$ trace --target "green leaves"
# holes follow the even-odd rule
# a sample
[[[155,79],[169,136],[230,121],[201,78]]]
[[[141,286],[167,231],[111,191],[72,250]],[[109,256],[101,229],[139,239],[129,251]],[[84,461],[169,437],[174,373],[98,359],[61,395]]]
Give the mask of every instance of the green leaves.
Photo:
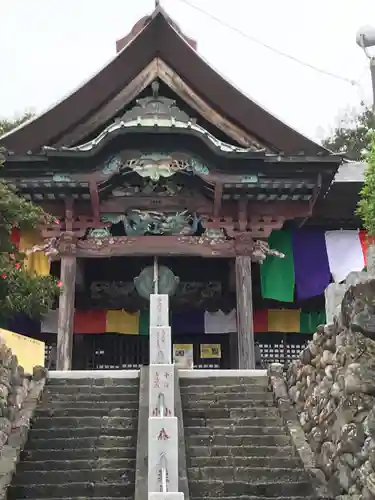
[[[29,273],[22,263],[24,255],[20,254],[10,241],[11,229],[29,230],[36,228],[41,224],[54,221],[53,217],[45,213],[42,208],[31,203],[19,196],[14,187],[0,180],[0,314],[2,318],[11,317],[16,313],[24,313],[33,318],[39,318],[51,309],[61,290],[60,282],[52,276],[39,276]],[[27,119],[23,117],[17,123],[4,121],[0,123],[0,136]],[[0,168],[2,160],[0,156]]]
[[[344,115],[332,136],[323,141],[323,145],[330,150],[344,155],[351,160],[361,161],[368,151],[370,142],[368,132],[375,129],[375,116],[372,109],[363,106],[360,113],[353,111]]]
[[[0,265],[0,313],[2,318],[14,316],[13,315],[18,312],[26,313],[29,317],[39,318],[51,309],[61,289],[58,280],[51,276],[42,276],[32,275],[20,264],[10,260],[4,265]]]
[[[365,156],[365,158],[368,164],[365,174],[364,184],[360,193],[361,198],[357,210],[357,214],[361,217],[364,226],[368,232],[368,235],[372,237],[375,236],[375,131],[370,131],[367,136],[369,143],[368,150]]]
[[[9,132],[13,129],[17,127],[34,117],[35,115],[32,111],[28,111],[24,113],[24,114],[13,119],[4,119],[0,120],[0,137],[5,134]]]

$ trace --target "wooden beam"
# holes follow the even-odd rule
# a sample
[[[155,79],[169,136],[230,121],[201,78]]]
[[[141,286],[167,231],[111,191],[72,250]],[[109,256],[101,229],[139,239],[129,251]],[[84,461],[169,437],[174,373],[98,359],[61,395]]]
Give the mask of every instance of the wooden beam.
[[[100,221],[100,203],[97,184],[94,180],[90,180],[89,184],[90,194],[92,213],[95,223],[99,223]]]
[[[242,255],[236,257],[235,265],[236,277],[237,320],[238,344],[238,369],[255,369],[255,348],[254,339],[253,316],[252,283],[251,257]]]
[[[73,209],[74,201],[72,197],[70,197],[65,200],[65,230],[71,232],[73,229],[73,220],[74,216],[73,213]]]
[[[143,70],[124,88],[108,103],[102,107],[86,121],[77,126],[71,133],[66,135],[55,145],[56,147],[69,146],[79,143],[98,128],[118,114],[123,108],[133,100],[148,86],[157,78],[157,60],[155,59]]]
[[[222,203],[223,184],[219,182],[215,183],[214,197],[213,217],[218,217],[220,214]]]
[[[83,258],[105,258],[119,256],[197,256],[210,258],[225,257],[235,257],[237,251],[236,242],[233,240],[224,240],[222,241],[208,238],[195,236],[139,236],[137,237],[113,237],[101,239],[93,239],[81,240],[77,242],[77,256]],[[249,255],[251,255],[251,247],[249,247]]]
[[[100,205],[100,213],[123,213],[129,209],[135,208],[142,210],[175,210],[178,212],[182,210],[187,210],[191,212],[196,212],[200,214],[204,213],[211,214],[212,212],[212,201],[197,193],[195,196],[191,196],[189,197],[181,195],[171,196],[168,197],[142,196],[110,198],[110,200],[102,201]]]
[[[245,198],[241,198],[238,202],[238,230],[242,232],[247,230],[248,228],[248,211],[247,213],[248,200]]]
[[[119,113],[122,109],[133,100],[148,86],[155,80],[159,78],[179,96],[184,101],[214,126],[218,128],[239,144],[245,147],[255,146],[258,150],[265,148],[255,137],[249,134],[239,127],[231,122],[205,102],[202,98],[187,85],[175,71],[159,58],[155,58],[149,65],[108,103],[103,106],[90,118],[73,129],[71,133],[66,135],[54,146],[58,147],[65,146],[71,146],[80,142]]]
[[[218,128],[238,143],[245,147],[255,146],[259,149],[265,148],[255,137],[249,134],[239,127],[228,120],[216,110],[210,106],[185,82],[182,79],[177,73],[162,60],[158,57],[158,76],[165,83],[183,100],[200,114],[204,118],[213,125]]]

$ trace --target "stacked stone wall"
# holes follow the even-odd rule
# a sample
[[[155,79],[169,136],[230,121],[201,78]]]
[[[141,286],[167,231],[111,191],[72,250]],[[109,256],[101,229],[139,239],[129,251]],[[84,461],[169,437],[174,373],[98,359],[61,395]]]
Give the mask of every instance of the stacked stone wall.
[[[289,396],[296,408],[301,425],[315,457],[316,464],[324,473],[331,490],[335,495],[349,495],[355,499],[375,500],[375,280],[364,280],[362,275],[357,282],[346,286],[346,291],[340,297],[341,303],[332,316],[332,324],[319,326],[308,345],[301,353],[299,359],[290,365],[286,375],[286,380]]]
[[[6,490],[10,483],[18,461],[20,453],[25,445],[33,414],[45,384],[46,372],[43,367],[35,367],[32,376],[26,376],[23,367],[18,364],[17,358],[6,345],[0,337],[0,499],[6,497]]]

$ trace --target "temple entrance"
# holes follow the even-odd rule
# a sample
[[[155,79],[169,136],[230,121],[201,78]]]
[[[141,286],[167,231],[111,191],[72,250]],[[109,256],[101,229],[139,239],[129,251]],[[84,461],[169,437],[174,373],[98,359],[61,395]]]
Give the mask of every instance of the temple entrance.
[[[118,257],[107,259],[80,259],[76,285],[72,370],[134,369],[149,364],[149,294],[153,292],[154,259],[150,257]],[[168,293],[170,297],[170,323],[172,330],[172,357],[184,355],[191,359],[194,367],[214,369],[233,368],[234,350],[238,348],[233,340],[236,335],[236,305],[235,282],[233,278],[233,262],[229,259],[208,259],[187,257],[157,258],[158,293]],[[50,346],[53,332],[44,332],[44,338]],[[53,369],[54,360],[50,359],[50,365]],[[55,334],[52,341],[57,342]]]

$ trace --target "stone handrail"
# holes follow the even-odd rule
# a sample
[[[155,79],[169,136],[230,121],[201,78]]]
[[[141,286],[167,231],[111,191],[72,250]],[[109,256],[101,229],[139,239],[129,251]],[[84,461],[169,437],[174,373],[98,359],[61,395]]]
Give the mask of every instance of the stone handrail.
[[[17,358],[6,345],[0,337],[0,398],[2,402],[2,408],[0,420],[0,499],[6,498],[6,491],[11,482],[14,473],[21,453],[27,440],[29,428],[37,405],[43,391],[46,379],[46,370],[40,366],[34,367],[32,375],[25,375],[23,367],[18,364]]]

